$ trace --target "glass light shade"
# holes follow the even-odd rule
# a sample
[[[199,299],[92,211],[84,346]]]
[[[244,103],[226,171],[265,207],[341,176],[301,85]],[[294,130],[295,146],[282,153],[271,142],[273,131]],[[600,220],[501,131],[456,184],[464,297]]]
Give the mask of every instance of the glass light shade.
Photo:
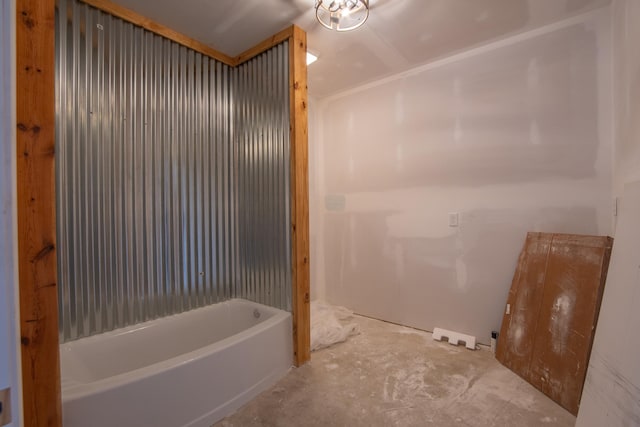
[[[329,29],[339,31],[339,32],[352,30],[357,28],[364,24],[368,17],[369,13],[369,0],[317,0],[315,7],[317,20],[325,27]]]

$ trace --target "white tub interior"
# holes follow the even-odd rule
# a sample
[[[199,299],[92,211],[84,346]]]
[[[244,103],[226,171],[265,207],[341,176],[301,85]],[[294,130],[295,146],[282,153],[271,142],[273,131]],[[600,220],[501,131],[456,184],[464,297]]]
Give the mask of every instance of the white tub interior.
[[[172,316],[63,344],[60,349],[61,359],[63,412],[64,426],[152,425],[156,426],[209,425],[227,415],[281,378],[292,365],[291,315],[287,312],[243,300],[236,299]]]

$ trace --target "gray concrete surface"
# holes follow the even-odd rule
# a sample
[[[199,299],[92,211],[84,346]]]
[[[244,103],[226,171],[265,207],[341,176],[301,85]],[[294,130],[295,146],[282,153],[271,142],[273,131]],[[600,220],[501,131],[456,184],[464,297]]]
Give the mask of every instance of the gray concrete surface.
[[[575,417],[496,361],[489,349],[485,347],[473,351],[432,340],[431,334],[363,317],[355,316],[361,332],[343,343],[312,353],[312,361],[302,367],[292,369],[285,378],[232,415],[216,424],[217,427],[274,426],[282,427],[331,426],[567,426],[575,425]]]

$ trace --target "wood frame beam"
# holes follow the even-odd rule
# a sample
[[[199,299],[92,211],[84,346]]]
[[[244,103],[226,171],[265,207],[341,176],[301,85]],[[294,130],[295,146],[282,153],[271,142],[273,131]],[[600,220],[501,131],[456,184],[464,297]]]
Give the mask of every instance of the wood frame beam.
[[[309,216],[308,161],[308,101],[306,52],[307,48],[306,33],[299,28],[294,26],[289,42],[290,118],[290,151],[291,173],[291,200],[292,272],[292,295],[294,342],[294,358],[297,367],[310,360],[310,311]]]
[[[17,135],[16,139],[18,214],[18,239],[21,347],[24,420],[25,426],[62,426],[58,328],[57,262],[55,209],[55,0],[16,0],[16,31]],[[289,27],[235,57],[231,57],[107,0],[80,0],[90,5],[206,55],[231,66],[242,64],[285,40],[289,40],[290,142],[291,190],[292,301],[294,362],[298,367],[310,359],[310,304],[308,160],[306,33],[295,25]]]
[[[16,0],[16,128],[18,239],[18,260],[21,351],[24,426],[61,426],[61,400],[59,358],[56,237],[55,214],[55,61],[55,0]]]

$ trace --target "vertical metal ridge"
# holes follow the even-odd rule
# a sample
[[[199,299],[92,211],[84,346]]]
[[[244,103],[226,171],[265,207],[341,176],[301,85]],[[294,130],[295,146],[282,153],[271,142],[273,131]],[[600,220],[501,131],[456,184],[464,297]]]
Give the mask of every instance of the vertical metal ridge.
[[[291,267],[292,263],[290,226],[291,222],[290,189],[290,135],[289,131],[290,127],[289,78],[289,64],[288,53],[289,51],[288,42],[284,42],[282,46],[283,56],[286,60],[281,63],[283,68],[282,70],[284,89],[281,93],[285,94],[282,102],[284,106],[285,113],[282,119],[284,132],[282,136],[283,150],[283,166],[284,172],[282,180],[284,186],[284,190],[282,199],[284,203],[284,246],[281,255],[286,261],[282,264],[286,270],[284,273],[284,296],[283,305],[287,310],[291,311],[292,307],[292,272]]]
[[[289,221],[289,109],[288,86],[288,42],[284,42],[238,67],[236,71],[236,139],[238,144],[239,216],[239,247],[240,268],[238,294],[244,298],[285,309],[291,310],[291,266]]]
[[[56,172],[59,249],[60,335],[63,342],[240,296],[290,310],[289,156],[288,55],[286,41],[235,69],[75,0],[60,0],[57,5],[56,68]]]

